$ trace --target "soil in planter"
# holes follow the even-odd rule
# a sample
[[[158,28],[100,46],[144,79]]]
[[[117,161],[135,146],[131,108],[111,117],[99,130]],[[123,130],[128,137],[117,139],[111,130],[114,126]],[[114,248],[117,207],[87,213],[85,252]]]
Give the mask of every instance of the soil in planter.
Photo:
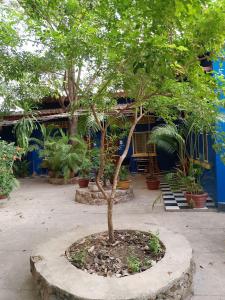
[[[164,246],[157,236],[150,233],[130,230],[119,230],[115,232],[115,243],[111,245],[108,241],[108,236],[107,232],[92,235],[76,242],[66,251],[66,255],[69,261],[76,267],[89,273],[107,277],[108,276],[122,277],[145,271],[153,266],[162,259],[165,253],[165,248]]]

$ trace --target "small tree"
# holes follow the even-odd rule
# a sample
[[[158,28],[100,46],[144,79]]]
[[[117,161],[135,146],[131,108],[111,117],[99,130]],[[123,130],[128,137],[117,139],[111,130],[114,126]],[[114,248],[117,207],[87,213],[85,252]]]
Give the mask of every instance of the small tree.
[[[200,65],[198,57],[210,52],[206,59],[212,59],[222,54],[221,50],[224,46],[225,30],[225,21],[224,0],[184,0],[170,1],[158,0],[147,3],[143,0],[136,1],[132,0],[123,1],[113,0],[57,0],[51,1],[35,0],[19,0],[19,10],[29,37],[31,36],[35,45],[40,45],[40,50],[33,55],[27,56],[32,59],[22,61],[29,71],[39,79],[44,79],[50,89],[60,92],[63,88],[69,100],[69,105],[67,109],[71,115],[70,134],[73,135],[76,131],[77,116],[80,109],[84,109],[90,112],[95,119],[101,132],[100,161],[96,182],[108,204],[108,225],[110,242],[114,242],[114,235],[112,217],[113,205],[120,168],[127,154],[133,133],[136,125],[146,113],[151,112],[164,119],[167,123],[171,123],[183,113],[186,118],[195,118],[196,122],[208,129],[214,124],[217,116],[218,98],[215,79],[204,72]],[[132,115],[125,148],[116,165],[112,189],[109,197],[107,196],[101,180],[105,167],[105,140],[109,127],[122,117],[126,110]],[[133,99],[130,103],[122,107],[116,107],[115,93],[122,90],[128,98]],[[26,64],[32,60],[36,64]],[[12,60],[16,58],[8,55]]]

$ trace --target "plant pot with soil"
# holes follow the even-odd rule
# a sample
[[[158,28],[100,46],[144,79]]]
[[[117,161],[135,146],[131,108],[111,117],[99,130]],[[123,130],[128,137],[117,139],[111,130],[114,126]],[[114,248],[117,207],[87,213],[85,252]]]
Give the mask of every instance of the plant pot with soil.
[[[158,190],[160,185],[160,181],[158,177],[153,174],[149,174],[146,178],[146,183],[149,190]]]
[[[192,199],[192,195],[191,192],[186,192],[188,191],[184,192],[184,195],[188,204],[190,205]]]
[[[118,184],[117,183],[117,188],[122,189],[124,190],[129,189],[131,181],[129,179],[129,172],[127,167],[126,166],[122,166],[120,170]]]
[[[208,193],[203,192],[200,194],[192,194],[191,196],[191,200],[192,200],[194,204],[194,208],[203,208],[205,207],[208,196]]]
[[[79,176],[78,183],[80,188],[87,188],[90,180],[90,173],[92,168],[92,164],[89,158],[84,158],[82,163],[80,167],[79,168]]]
[[[187,192],[185,194],[188,204],[194,208],[204,208],[208,197],[208,193],[205,192],[202,187],[199,183],[193,182],[188,188]]]

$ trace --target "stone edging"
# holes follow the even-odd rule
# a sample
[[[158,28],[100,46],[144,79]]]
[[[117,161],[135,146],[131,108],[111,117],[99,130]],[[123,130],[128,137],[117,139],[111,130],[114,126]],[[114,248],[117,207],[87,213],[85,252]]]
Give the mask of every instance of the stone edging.
[[[75,201],[79,203],[93,205],[106,205],[107,203],[105,199],[100,191],[92,191],[88,188],[77,188],[76,191],[75,197]],[[134,197],[133,190],[134,189],[130,188],[126,190],[122,190],[118,189],[116,191],[115,197],[114,204],[125,202],[127,202],[133,199]],[[107,191],[106,189],[106,194],[110,196],[111,190]]]
[[[79,227],[72,231],[58,238],[53,239],[38,248],[30,260],[31,264],[31,271],[43,300],[110,300],[170,300],[189,299],[192,292],[193,267],[192,254],[192,250],[188,241],[182,236],[155,225],[143,224],[133,222],[132,227],[125,224],[116,227],[116,229],[129,229],[155,232],[159,232],[160,239],[166,247],[166,253],[162,260],[151,268],[141,273],[120,278],[107,278],[93,274],[89,274],[75,267],[69,262],[65,256],[65,250],[77,240],[94,233],[102,232],[106,229],[103,225],[99,225],[88,228]]]
[[[58,178],[48,177],[48,181],[50,184],[57,185],[62,185],[73,184],[77,184],[78,180],[78,177],[74,177],[66,180],[67,179],[62,178]]]

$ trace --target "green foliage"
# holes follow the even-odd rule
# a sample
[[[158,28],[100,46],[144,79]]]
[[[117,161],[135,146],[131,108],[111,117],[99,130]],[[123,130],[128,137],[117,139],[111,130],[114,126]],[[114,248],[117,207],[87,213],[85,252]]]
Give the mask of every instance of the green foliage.
[[[187,171],[184,173],[181,169],[177,168],[176,172],[166,174],[165,178],[167,182],[172,186],[173,191],[178,191],[182,189],[189,193],[195,194],[199,194],[203,193],[203,188],[201,185],[201,180],[200,180],[203,173],[203,169],[200,165],[195,164],[190,161]]]
[[[89,150],[88,151],[88,155],[90,159],[92,166],[93,171],[96,172],[98,171],[99,167],[100,152],[99,148],[95,147]]]
[[[186,190],[187,192],[192,194],[195,195],[199,195],[204,193],[203,187],[202,187],[200,183],[195,182],[191,182],[187,189]]]
[[[24,0],[15,5],[3,6],[2,28],[0,25],[0,39],[4,47],[0,61],[2,77],[8,81],[17,80],[19,89],[14,93],[14,99],[28,99],[32,102],[41,97],[40,91],[46,87],[42,93],[61,94],[64,89],[63,85],[69,81],[64,79],[65,71],[73,65],[76,79],[76,97],[79,93],[79,101],[70,105],[72,111],[81,106],[90,109],[90,104],[95,104],[98,108],[100,113],[109,111],[116,103],[115,98],[111,95],[118,90],[124,90],[129,97],[136,100],[136,108],[140,103],[145,109],[153,111],[169,123],[178,117],[180,111],[186,111],[186,118],[194,117],[199,125],[203,124],[208,128],[216,119],[218,101],[215,78],[204,73],[199,64],[198,56],[210,51],[209,59],[213,59],[222,52],[225,28],[225,22],[223,6],[225,0],[187,0],[185,3],[181,0],[174,2],[154,1],[148,6],[144,0],[119,2],[114,0],[72,2],[74,1],[53,1],[49,2]],[[31,39],[38,50],[31,53],[22,48],[11,51],[4,50],[17,45],[23,46]],[[25,92],[28,87],[32,87],[32,91]],[[21,24],[17,28],[14,24]],[[13,90],[10,84],[8,89]],[[3,93],[8,93],[6,88]],[[18,30],[22,26],[24,30]]]
[[[91,135],[99,131],[100,130],[99,126],[96,122],[96,121],[93,116],[94,115],[88,114],[84,115],[81,115],[78,120],[78,126],[77,131],[78,129],[78,134],[82,135],[91,134]],[[98,118],[102,121],[104,120],[105,116],[102,114],[98,114]]]
[[[128,168],[125,166],[121,166],[121,168],[119,174],[119,179],[120,181],[124,181],[128,180],[129,174]]]
[[[172,153],[177,152],[178,154],[185,149],[185,140],[178,131],[178,128],[174,125],[164,125],[156,127],[152,131],[150,137],[149,142],[155,144],[169,153]]]
[[[0,140],[0,195],[9,195],[10,192],[17,186],[18,186],[18,183],[13,173],[13,167],[15,160],[20,159],[23,153],[22,149],[18,147],[15,147],[13,143],[8,143],[2,140]]]
[[[130,272],[135,273],[140,272],[141,264],[141,262],[138,257],[131,255],[127,257],[127,262],[128,268]]]
[[[18,121],[15,125],[13,130],[16,136],[17,144],[17,145],[25,150],[26,153],[29,149],[29,146],[30,138],[34,130],[38,128],[37,124],[36,123],[36,119],[33,115],[33,117],[24,117]]]
[[[159,234],[158,233],[155,235],[151,235],[149,239],[148,244],[149,249],[154,255],[158,255],[162,250],[159,238]]]
[[[16,177],[22,178],[28,176],[29,174],[29,168],[30,162],[25,159],[20,159],[22,160],[16,160],[14,163],[13,167],[13,171]]]
[[[18,182],[14,176],[13,173],[9,172],[5,172],[4,174],[2,173],[0,173],[0,195],[8,196],[12,191],[14,188],[18,187],[19,183]]]
[[[113,178],[113,177],[115,170],[115,163],[109,162],[107,162],[104,169],[104,179],[107,180],[112,180]]]
[[[85,263],[85,262],[87,255],[87,251],[83,250],[81,250],[77,252],[71,257],[73,262],[77,267],[81,268]]]
[[[39,145],[40,149],[40,155],[44,160],[44,166],[49,169],[54,177],[62,177],[68,179],[73,173],[78,171],[81,165],[86,163],[85,157],[87,152],[87,145],[83,139],[78,136],[70,137],[63,132],[62,130],[58,130],[53,128],[46,128],[42,126],[43,139],[39,140],[33,138],[32,141]]]
[[[80,165],[78,168],[79,172],[79,176],[84,179],[86,179],[90,178],[90,173],[92,169],[92,165],[91,160],[87,157],[84,156]]]

